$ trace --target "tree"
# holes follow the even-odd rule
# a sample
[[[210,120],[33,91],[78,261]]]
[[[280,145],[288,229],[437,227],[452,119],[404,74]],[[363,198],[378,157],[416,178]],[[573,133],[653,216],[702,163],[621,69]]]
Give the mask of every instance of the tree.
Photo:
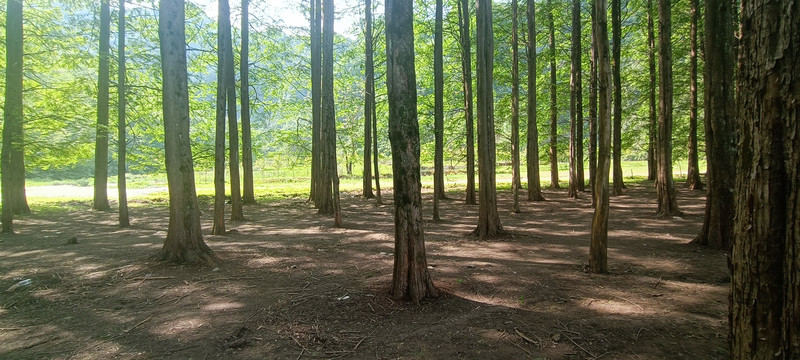
[[[244,204],[255,204],[254,185],[252,140],[250,115],[249,72],[249,0],[242,0],[241,30],[240,72],[241,90],[241,113],[242,135],[243,194],[242,199]]]
[[[595,20],[593,24],[594,28],[594,41],[597,49],[598,69],[598,94],[599,98],[598,125],[598,165],[593,192],[595,193],[594,212],[592,223],[590,251],[590,270],[595,273],[608,273],[607,258],[608,224],[609,208],[609,179],[611,136],[611,96],[610,92],[611,80],[607,23],[607,0],[595,0],[594,5]]]
[[[800,357],[800,226],[800,110],[800,72],[796,61],[800,56],[800,9],[794,0],[769,1],[744,0],[741,7],[739,62],[737,82],[736,118],[740,136],[737,163],[734,238],[730,263],[732,268],[730,315],[730,354],[732,359],[796,359]],[[729,5],[711,1],[717,10],[727,10]],[[726,15],[713,16],[714,20],[727,19]]]
[[[621,195],[624,186],[623,181],[623,174],[621,164],[621,153],[622,149],[621,134],[621,120],[622,116],[621,95],[621,77],[620,73],[621,61],[621,0],[612,0],[612,33],[613,51],[612,55],[614,100],[613,101],[613,183],[612,195]]]
[[[220,43],[223,55],[223,82],[225,91],[226,109],[229,131],[229,170],[231,181],[231,220],[244,220],[239,169],[239,138],[238,125],[236,111],[237,107],[236,100],[235,71],[233,52],[231,31],[230,10],[228,0],[217,0],[220,2],[219,27],[220,31],[218,34],[222,39]]]
[[[468,206],[476,204],[475,191],[475,179],[474,138],[473,97],[471,63],[470,14],[468,4],[470,0],[460,0],[460,4],[458,13],[459,19],[459,28],[462,68],[462,79],[465,106],[464,109],[465,115],[466,137],[466,154],[467,181],[465,202]]]
[[[125,0],[119,0],[118,41],[118,177],[119,215],[119,223],[121,227],[126,227],[130,225],[129,214],[127,199],[126,172],[127,168],[126,159],[127,154],[126,115],[126,66],[125,43],[126,34],[125,9]]]
[[[570,105],[570,113],[571,117],[570,126],[570,157],[569,162],[570,172],[568,193],[571,198],[578,198],[577,192],[583,190],[583,136],[582,132],[583,126],[581,72],[582,74],[581,30],[580,0],[572,0],[572,28],[571,69],[570,86],[571,90]]]
[[[512,189],[513,199],[512,212],[516,213],[520,213],[519,203],[520,167],[519,134],[519,73],[518,64],[519,60],[518,51],[518,21],[517,17],[518,7],[518,0],[512,0],[512,33],[511,37],[512,47],[512,92],[511,105],[512,109],[511,130],[511,145],[512,167]]]
[[[443,9],[442,0],[436,0],[434,40],[434,85],[435,89],[434,124],[435,141],[434,168],[434,198],[433,217],[434,221],[440,221],[439,199],[445,199],[444,176],[443,136],[444,128],[444,110],[443,99],[444,95],[443,72],[443,42],[442,25]]]
[[[648,53],[649,57],[648,61],[649,77],[650,80],[648,84],[649,115],[648,158],[648,180],[652,181],[656,180],[657,170],[657,147],[656,143],[657,133],[656,85],[657,83],[656,66],[656,51],[652,3],[652,0],[648,0],[647,5]]]
[[[321,38],[322,30],[321,25],[322,13],[321,0],[310,0],[310,38],[311,86],[312,108],[312,147],[311,182],[310,197],[316,207],[319,209],[322,203],[322,162],[321,155],[322,151],[320,142],[322,135],[321,129],[322,81],[322,57]]]
[[[225,23],[223,17],[226,11],[223,6],[227,7],[227,0],[218,0],[217,45],[217,75],[216,98],[215,137],[215,153],[214,180],[215,195],[214,212],[214,219],[211,233],[214,235],[222,235],[226,234],[225,217],[226,196],[225,181],[225,138],[226,128],[225,119],[226,113],[227,91],[226,83],[227,77],[225,73],[227,70],[225,56],[224,31],[223,27]]]
[[[699,0],[690,0],[691,7],[690,12],[691,16],[690,25],[690,68],[689,72],[690,84],[689,92],[690,103],[689,107],[690,113],[690,118],[688,148],[687,187],[692,190],[702,190],[703,186],[700,176],[698,161],[697,126],[697,39],[698,13]]]
[[[391,292],[393,297],[418,303],[424,298],[437,296],[438,292],[428,271],[427,266],[423,231],[422,227],[423,219],[421,206],[420,151],[417,112],[416,78],[414,61],[413,0],[386,0],[385,9],[387,48],[387,79],[389,114],[389,126],[392,155],[395,208],[395,243],[393,277]]]
[[[13,214],[30,213],[25,194],[24,138],[23,129],[23,13],[21,0],[7,0],[6,23],[6,81],[3,130],[2,156],[0,172],[2,176],[2,233],[13,233]]]
[[[539,167],[539,153],[537,119],[537,111],[536,64],[537,57],[535,15],[535,0],[527,0],[527,34],[528,42],[527,46],[528,66],[528,82],[527,111],[528,119],[527,130],[526,161],[528,188],[528,201],[543,201],[545,200],[542,194]]]
[[[108,149],[109,89],[109,53],[110,19],[109,0],[100,0],[100,29],[98,85],[96,139],[95,148],[94,196],[93,201],[93,209],[97,210],[106,211],[110,209],[107,192],[108,174]]]
[[[704,115],[707,164],[707,190],[705,214],[703,226],[700,232],[693,242],[701,245],[719,249],[730,249],[733,237],[734,215],[735,207],[733,190],[735,186],[737,144],[735,127],[734,76],[734,56],[733,3],[722,0],[705,0],[705,27],[704,52],[705,56],[704,85],[705,111]]]
[[[321,132],[320,145],[322,152],[320,156],[322,173],[321,200],[319,214],[334,215],[334,224],[338,227],[342,225],[341,210],[339,202],[339,182],[336,155],[336,120],[333,87],[333,66],[334,8],[332,0],[323,0],[322,58],[322,94],[321,121],[320,128]]]
[[[589,184],[592,191],[592,204],[594,204],[596,195],[594,188],[596,180],[597,170],[597,144],[598,140],[597,127],[597,115],[598,95],[597,88],[598,84],[597,71],[598,64],[596,38],[595,33],[596,29],[595,27],[596,7],[592,4],[591,13],[591,34],[590,61],[589,120],[589,165],[590,177]]]
[[[673,216],[682,214],[678,208],[672,173],[672,150],[673,102],[671,24],[671,4],[669,0],[658,0],[659,26],[659,89],[659,112],[657,141],[658,145],[658,177],[656,183],[658,198],[658,216]]]
[[[364,145],[363,190],[362,195],[366,198],[371,198],[375,196],[372,190],[372,156],[371,152],[372,142],[372,117],[373,113],[372,108],[374,105],[374,94],[373,89],[374,85],[374,66],[372,44],[372,7],[371,0],[365,0],[365,85],[364,108]]]
[[[497,210],[495,159],[496,155],[494,121],[493,88],[493,40],[491,0],[478,0],[476,4],[477,70],[477,91],[478,147],[478,156],[480,184],[479,193],[479,213],[478,226],[473,232],[479,239],[483,239],[500,235],[504,233]]]
[[[556,73],[555,60],[556,56],[555,43],[555,28],[553,14],[553,0],[548,0],[549,43],[550,47],[550,149],[549,149],[551,173],[551,188],[560,188],[559,182],[558,165],[557,138],[558,133],[557,120],[557,112]]]
[[[194,263],[210,263],[215,261],[213,253],[203,240],[195,187],[192,153],[189,141],[189,106],[186,49],[184,0],[161,0],[159,7],[159,36],[161,57],[163,86],[163,113],[165,136],[165,155],[170,203],[170,217],[166,239],[162,248],[156,256],[159,260]]]

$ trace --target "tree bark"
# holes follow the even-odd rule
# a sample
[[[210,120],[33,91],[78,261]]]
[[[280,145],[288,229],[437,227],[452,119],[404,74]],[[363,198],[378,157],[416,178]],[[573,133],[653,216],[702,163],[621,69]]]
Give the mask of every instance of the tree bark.
[[[656,90],[657,79],[656,70],[656,49],[654,25],[652,0],[647,0],[647,7],[648,37],[648,49],[649,57],[648,64],[650,80],[648,97],[649,103],[649,118],[648,167],[648,181],[655,181],[657,176],[657,145],[656,141],[657,135],[657,121]]]
[[[126,33],[125,10],[125,0],[119,0],[118,29],[118,155],[118,180],[119,214],[118,219],[121,227],[126,227],[130,226],[129,213],[127,198],[126,171],[127,169],[126,161],[127,151],[126,118],[126,62],[125,47]]]
[[[591,15],[591,37],[590,60],[589,119],[589,168],[590,176],[589,185],[592,190],[592,203],[594,205],[596,193],[594,189],[597,171],[597,144],[598,140],[597,127],[597,117],[598,95],[597,88],[598,84],[597,71],[598,64],[597,53],[597,49],[594,24],[596,16],[596,7],[592,4]]]
[[[228,0],[217,0],[221,3],[219,16],[221,33],[217,35],[222,37],[222,43],[224,71],[224,82],[227,104],[226,108],[229,131],[229,169],[231,185],[231,221],[244,220],[241,192],[241,180],[239,170],[239,137],[236,101],[235,72],[233,53],[231,30],[230,11]]]
[[[568,194],[570,198],[578,198],[578,191],[583,191],[583,155],[582,151],[583,141],[582,130],[583,126],[581,72],[582,74],[581,29],[580,0],[572,0],[571,67],[570,86],[571,90],[570,103],[570,157],[569,161],[570,171]]]
[[[669,0],[658,0],[659,22],[659,115],[658,128],[658,175],[656,186],[658,197],[658,216],[679,216],[682,212],[678,209],[672,172],[672,152],[673,100],[672,52],[671,39],[671,4]]]
[[[467,154],[466,156],[467,184],[466,189],[465,204],[470,205],[476,204],[475,191],[476,186],[475,181],[474,135],[473,98],[471,63],[470,14],[468,4],[470,0],[460,0],[459,13],[458,11],[461,49],[462,71],[464,98],[465,107],[466,149]]]
[[[372,109],[374,98],[373,88],[374,76],[373,50],[372,47],[372,7],[371,0],[365,0],[365,85],[364,108],[364,138],[363,159],[362,196],[365,198],[372,198],[375,196],[372,188],[372,156],[371,152],[372,144]]]
[[[536,76],[537,72],[536,67],[537,56],[535,14],[535,0],[527,0],[527,34],[528,42],[527,46],[528,62],[528,80],[527,113],[528,117],[527,132],[526,161],[528,188],[528,201],[545,201],[541,189],[541,183],[539,165],[539,152],[537,118],[537,95]]]
[[[167,261],[195,263],[210,263],[216,261],[213,253],[203,240],[195,187],[191,148],[189,141],[189,107],[186,50],[184,0],[161,0],[159,7],[159,29],[160,49],[162,62],[163,96],[163,114],[165,130],[165,161],[167,172],[170,202],[170,219],[166,239],[162,248],[154,258]]]
[[[549,149],[551,173],[551,188],[560,188],[559,182],[558,165],[557,138],[558,134],[557,121],[556,70],[555,65],[556,50],[555,49],[555,28],[553,16],[553,0],[548,0],[549,43],[550,47],[550,149]]]
[[[702,229],[693,242],[705,246],[718,249],[730,249],[733,239],[734,212],[735,207],[733,190],[735,186],[737,144],[735,127],[734,76],[735,57],[734,52],[733,4],[729,1],[721,0],[705,0],[705,51],[706,57],[704,74],[705,132],[707,164],[707,187],[705,215]]]
[[[590,250],[590,270],[595,273],[608,273],[607,258],[608,224],[609,212],[609,179],[611,136],[611,78],[606,10],[607,6],[606,0],[595,0],[594,7],[595,12],[594,31],[594,38],[597,50],[598,64],[598,91],[599,99],[598,126],[599,130],[598,165],[594,188],[596,194],[594,203],[595,207],[592,223]]]
[[[620,73],[621,61],[620,57],[621,51],[621,0],[612,0],[612,32],[613,52],[612,56],[613,74],[613,88],[614,94],[613,107],[613,184],[612,195],[616,196],[621,195],[624,187],[621,163],[621,153],[622,149],[621,142],[621,121],[622,117],[621,98],[621,77]]]
[[[414,64],[413,0],[386,0],[385,10],[387,45],[387,82],[389,109],[389,126],[392,155],[395,208],[395,244],[393,278],[390,294],[394,297],[418,303],[425,298],[438,296],[438,292],[434,285],[427,268],[423,229],[423,219],[421,205],[420,156],[419,133],[417,115],[416,78]]]
[[[223,34],[223,28],[224,24],[223,15],[223,2],[227,4],[227,0],[218,0],[218,21],[217,44],[217,75],[215,125],[215,155],[214,178],[215,197],[214,208],[214,217],[211,234],[214,235],[226,235],[225,214],[226,199],[225,178],[225,168],[226,102],[227,98],[226,85],[226,75],[225,48]]]
[[[512,33],[511,37],[512,47],[512,83],[511,110],[512,114],[511,125],[511,145],[512,167],[512,193],[513,199],[512,212],[516,213],[520,213],[519,202],[520,172],[519,128],[519,70],[518,39],[518,0],[512,0]]]
[[[110,209],[107,192],[108,176],[108,164],[109,130],[108,126],[109,112],[109,57],[110,17],[109,0],[100,0],[100,27],[99,54],[98,85],[97,116],[95,150],[94,189],[93,210],[107,211]]]
[[[445,198],[444,177],[443,142],[444,121],[443,102],[444,91],[443,86],[443,42],[442,25],[443,9],[442,0],[436,0],[435,11],[434,50],[434,95],[435,99],[434,112],[434,131],[435,143],[434,166],[434,194],[433,221],[440,221],[440,215],[439,200]]]
[[[243,195],[242,199],[244,204],[255,204],[253,163],[252,146],[249,81],[249,0],[242,0],[241,37],[240,63],[241,99],[242,148],[243,180]]]
[[[698,13],[699,0],[690,0],[691,7],[690,10],[691,15],[690,26],[690,67],[689,71],[690,83],[689,93],[690,101],[689,108],[690,112],[689,123],[688,155],[687,178],[686,186],[692,190],[703,190],[703,185],[700,175],[698,162],[697,123],[697,39]]]
[[[375,190],[376,204],[380,206],[382,203],[379,169],[378,135],[377,128],[377,118],[375,102],[375,85],[373,80],[371,85],[372,101],[372,118],[373,148],[374,170],[375,186]]]
[[[312,117],[312,156],[310,197],[316,208],[320,209],[322,205],[322,159],[321,155],[322,151],[321,140],[322,135],[321,128],[321,109],[322,83],[321,73],[322,69],[321,26],[322,13],[321,0],[310,0],[310,38],[311,48],[310,52],[311,70]]]
[[[479,213],[478,226],[473,232],[480,240],[504,234],[497,210],[496,177],[495,166],[496,152],[493,103],[493,37],[491,0],[478,0],[476,4],[477,70],[477,91],[478,147],[478,155],[480,184],[479,193]]]
[[[322,104],[321,125],[322,135],[320,144],[323,151],[321,158],[322,164],[321,168],[323,172],[322,199],[320,213],[334,216],[334,226],[338,227],[342,226],[341,208],[339,202],[339,182],[336,155],[336,120],[334,100],[333,77],[333,67],[334,63],[333,54],[334,22],[334,6],[332,0],[323,0],[322,55]]]
[[[30,213],[25,194],[24,140],[23,123],[23,9],[21,0],[8,0],[7,4],[6,19],[6,83],[4,106],[2,156],[0,172],[2,176],[2,233],[13,233],[13,214]]]
[[[796,0],[765,1],[761,0],[744,0],[741,7],[739,62],[737,84],[737,123],[740,131],[739,150],[737,165],[734,238],[731,258],[732,286],[730,309],[730,359],[800,359],[800,123],[800,65],[796,62],[800,55],[800,8]]]

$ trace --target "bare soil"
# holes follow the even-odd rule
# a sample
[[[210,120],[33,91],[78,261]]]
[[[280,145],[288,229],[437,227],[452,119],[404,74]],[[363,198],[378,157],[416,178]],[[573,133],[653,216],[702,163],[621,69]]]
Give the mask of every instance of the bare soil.
[[[425,225],[428,261],[440,298],[413,305],[387,297],[393,262],[393,218],[391,205],[376,206],[374,201],[346,194],[342,200],[345,228],[332,228],[332,219],[319,215],[303,198],[245,207],[246,221],[230,223],[231,235],[204,237],[221,261],[213,268],[157,263],[148,259],[164,242],[169,212],[164,204],[150,204],[133,208],[133,227],[120,229],[114,212],[77,211],[31,215],[16,222],[18,235],[0,237],[0,359],[138,359],[161,358],[188,359],[526,359],[727,359],[727,301],[729,282],[725,253],[687,245],[702,225],[704,193],[679,189],[679,205],[686,215],[669,219],[656,217],[655,192],[651,184],[630,184],[624,195],[612,198],[609,240],[610,276],[586,273],[592,207],[589,193],[581,193],[581,199],[567,199],[565,190],[545,190],[546,202],[521,202],[521,214],[512,214],[509,193],[500,193],[501,221],[510,235],[489,241],[478,241],[468,235],[476,223],[478,206],[463,206],[463,193],[450,193],[451,200],[442,202],[442,221]],[[210,230],[212,208],[208,205],[203,213],[206,235]],[[31,285],[5,291],[19,279],[31,279]],[[66,244],[74,236],[78,244]]]

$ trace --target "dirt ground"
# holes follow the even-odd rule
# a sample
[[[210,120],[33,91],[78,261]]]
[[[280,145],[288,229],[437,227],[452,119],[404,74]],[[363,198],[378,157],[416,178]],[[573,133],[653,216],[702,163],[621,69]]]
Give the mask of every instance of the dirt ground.
[[[546,202],[521,202],[522,214],[511,214],[510,194],[500,193],[501,221],[511,235],[490,241],[477,241],[468,235],[476,223],[478,207],[463,205],[463,194],[454,192],[442,205],[442,223],[426,223],[425,238],[431,275],[443,296],[416,306],[387,297],[392,270],[393,234],[392,205],[376,206],[374,201],[346,195],[342,199],[345,228],[332,228],[332,219],[319,215],[302,199],[245,207],[246,221],[229,224],[231,235],[204,237],[221,261],[216,267],[195,267],[156,263],[147,259],[163,244],[169,215],[164,203],[133,208],[133,227],[121,230],[116,224],[116,214],[88,210],[32,215],[16,222],[18,235],[0,237],[0,359],[152,359],[333,359],[727,359],[727,302],[729,281],[725,254],[687,244],[701,227],[705,193],[679,189],[679,205],[686,215],[670,219],[657,218],[653,184],[630,184],[624,195],[612,198],[609,240],[610,276],[585,273],[592,211],[588,192],[576,200],[568,199],[565,190],[545,190]],[[210,230],[212,210],[208,204],[203,213],[206,235]],[[31,284],[7,291],[18,279],[31,279]],[[65,244],[73,236],[78,244]]]

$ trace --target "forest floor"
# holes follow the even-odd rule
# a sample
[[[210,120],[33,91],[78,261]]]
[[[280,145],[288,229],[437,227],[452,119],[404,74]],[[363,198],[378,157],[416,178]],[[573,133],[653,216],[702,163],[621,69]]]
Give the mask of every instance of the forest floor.
[[[567,199],[566,190],[545,190],[546,202],[521,202],[521,213],[513,215],[508,190],[500,193],[501,220],[509,236],[481,242],[468,235],[476,224],[478,206],[463,206],[463,193],[452,193],[442,204],[442,222],[424,224],[429,270],[442,297],[415,305],[388,298],[393,262],[393,207],[347,194],[342,197],[345,228],[332,228],[332,218],[318,215],[305,199],[292,199],[245,207],[247,220],[228,224],[229,236],[204,236],[220,263],[210,267],[177,266],[148,260],[163,244],[168,222],[168,209],[164,203],[148,203],[132,208],[133,227],[119,229],[116,213],[70,210],[29,215],[15,222],[18,235],[0,236],[0,359],[138,359],[161,358],[188,359],[458,359],[727,359],[727,302],[729,282],[725,253],[687,244],[702,226],[705,192],[679,189],[679,205],[686,215],[669,219],[656,217],[655,192],[651,183],[629,184],[624,196],[612,197],[608,255],[611,275],[586,273],[592,208],[589,193],[581,193],[581,199]],[[212,208],[206,203],[202,217],[206,235],[210,230]],[[20,279],[31,279],[31,284],[6,291]],[[430,218],[430,194],[426,194],[426,217]],[[73,236],[78,244],[65,244]]]

